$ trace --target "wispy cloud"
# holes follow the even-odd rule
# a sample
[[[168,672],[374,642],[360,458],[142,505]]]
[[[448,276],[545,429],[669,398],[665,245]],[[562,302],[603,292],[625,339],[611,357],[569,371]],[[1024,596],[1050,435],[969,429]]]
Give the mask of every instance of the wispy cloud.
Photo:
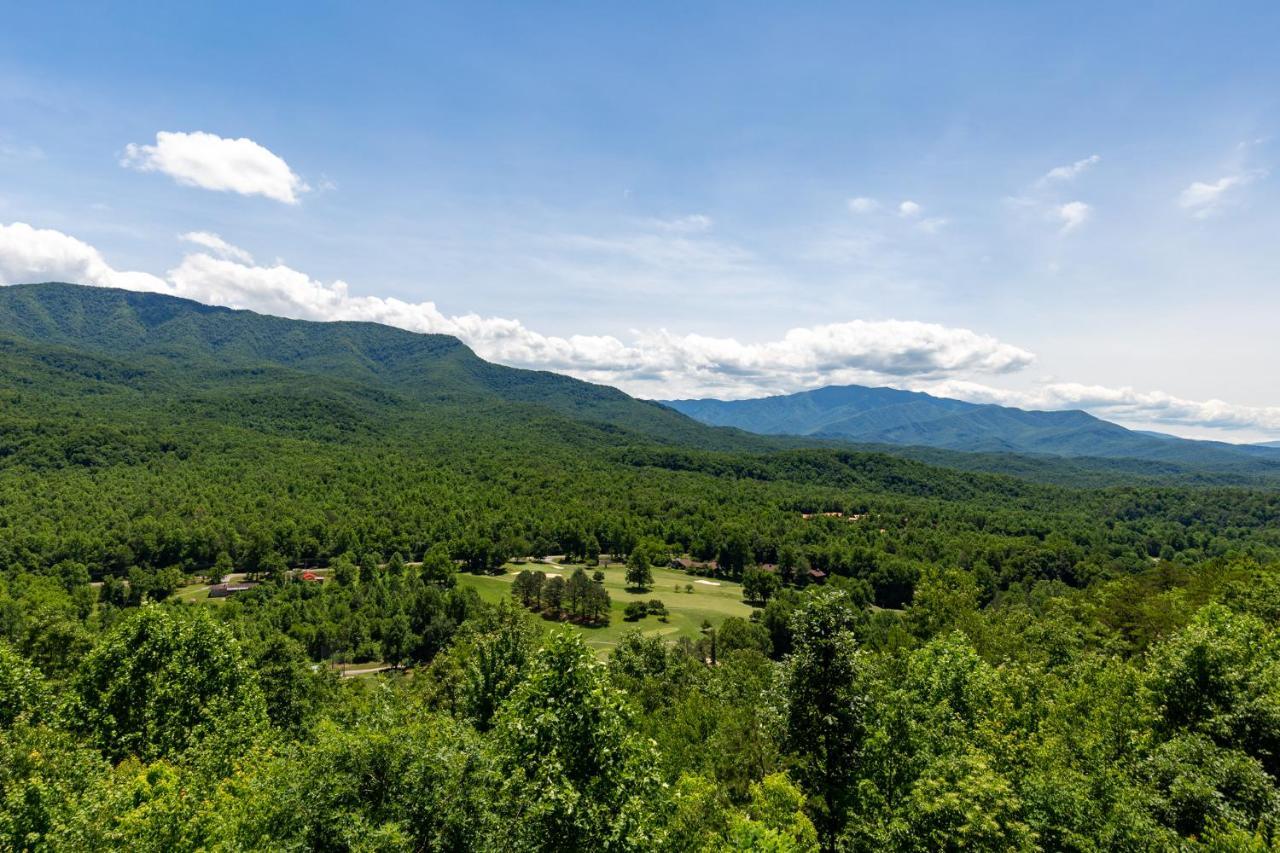
[[[854,213],[861,214],[871,213],[877,211],[881,205],[876,199],[869,197],[861,196],[849,199],[847,203],[849,210]]]
[[[162,132],[157,132],[155,145],[128,144],[120,165],[146,172],[158,172],[168,175],[180,184],[218,191],[227,191],[247,195],[259,195],[288,204],[298,204],[300,194],[307,192],[310,188],[281,157],[249,138],[229,139],[205,132]]]
[[[1080,200],[1063,200],[1066,185],[1102,160],[1100,155],[1094,154],[1071,163],[1052,168],[1016,195],[1006,197],[1006,203],[1014,210],[1039,215],[1058,225],[1059,234],[1067,234],[1079,228],[1091,217],[1093,210],[1092,205]]]
[[[179,239],[205,248],[220,256],[244,263],[252,263],[253,259],[250,253],[229,243],[213,232],[196,231],[179,235]]]
[[[1035,186],[1039,188],[1043,188],[1053,183],[1071,181],[1090,168],[1100,162],[1101,156],[1094,154],[1072,163],[1055,167],[1049,170],[1036,181]]]
[[[912,218],[920,215],[923,209],[919,203],[911,200],[904,200],[898,206],[898,215],[905,218]]]
[[[1254,171],[1228,175],[1211,182],[1195,181],[1188,186],[1180,193],[1178,203],[1181,208],[1188,211],[1196,218],[1208,218],[1220,212],[1232,194],[1253,181],[1264,176],[1266,172]]]
[[[710,230],[714,224],[713,218],[704,214],[691,214],[669,219],[653,219],[645,220],[644,224],[661,231],[680,233],[698,233]]]

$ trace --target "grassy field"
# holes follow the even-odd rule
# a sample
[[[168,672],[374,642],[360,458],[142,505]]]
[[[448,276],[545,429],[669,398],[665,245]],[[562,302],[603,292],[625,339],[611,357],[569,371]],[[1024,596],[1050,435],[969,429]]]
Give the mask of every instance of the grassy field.
[[[602,627],[571,626],[581,632],[589,645],[603,658],[624,633],[640,630],[649,635],[660,635],[672,640],[682,637],[698,640],[704,620],[716,626],[728,616],[749,617],[753,608],[742,601],[741,585],[732,581],[705,579],[664,568],[653,568],[654,584],[648,591],[638,592],[626,588],[623,564],[616,563],[606,566],[586,567],[589,574],[600,568],[605,574],[604,584],[611,598],[611,613],[609,625]],[[579,565],[509,564],[503,575],[474,575],[460,572],[457,576],[458,584],[475,588],[484,600],[495,603],[501,600],[511,601],[511,585],[521,569],[539,570],[567,578]],[[624,620],[624,608],[632,601],[647,601],[658,598],[666,605],[669,616],[665,624],[652,614],[634,623]],[[177,590],[174,600],[222,606],[228,599],[208,597],[208,584],[195,583]],[[547,626],[561,623],[544,621]],[[693,592],[685,591],[691,585]]]
[[[728,616],[749,617],[752,607],[742,602],[741,585],[732,581],[703,579],[678,571],[661,568],[653,568],[654,584],[647,592],[636,592],[626,588],[622,564],[613,564],[607,567],[586,567],[589,574],[600,568],[605,574],[604,584],[612,600],[610,624],[599,628],[573,626],[582,632],[588,644],[602,656],[612,649],[624,633],[640,630],[649,635],[657,634],[672,640],[681,637],[698,639],[704,619],[716,626]],[[505,575],[483,576],[459,573],[458,584],[474,587],[486,601],[511,600],[511,584],[521,569],[538,570],[567,577],[579,566],[571,564],[557,565],[508,565]],[[648,616],[636,622],[625,621],[623,614],[625,606],[632,601],[648,601],[652,599],[662,600],[669,612],[668,623],[660,622],[657,616]],[[692,585],[693,593],[685,592],[687,585]]]

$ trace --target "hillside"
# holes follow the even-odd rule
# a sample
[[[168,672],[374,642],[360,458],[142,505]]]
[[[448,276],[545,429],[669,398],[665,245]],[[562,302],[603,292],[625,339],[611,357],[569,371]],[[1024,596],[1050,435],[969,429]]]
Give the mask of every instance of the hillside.
[[[291,396],[312,383],[320,395],[354,395],[367,403],[375,392],[383,392],[382,403],[397,408],[409,405],[485,407],[503,403],[529,406],[613,429],[638,433],[650,439],[721,448],[765,449],[770,443],[730,430],[711,430],[657,403],[637,400],[616,389],[544,371],[521,370],[486,362],[453,336],[415,333],[374,323],[348,322],[315,323],[223,308],[159,294],[51,283],[0,287],[0,340],[12,350],[25,349],[28,360],[51,362],[106,358],[134,383],[177,372],[160,383],[170,390],[201,394],[233,386],[272,387]]]
[[[666,401],[666,405],[709,425],[733,427],[762,434],[838,437],[862,443],[879,443],[981,453],[1005,453],[1136,460],[1173,465],[1206,472],[1273,475],[1280,471],[1280,453],[1263,446],[1239,446],[1216,442],[1194,441],[1133,431],[1080,411],[1030,411],[1004,406],[977,404],[897,389],[856,386],[834,386],[789,395],[734,401],[707,399]]]
[[[24,412],[0,424],[0,459],[19,461],[63,453],[27,439],[26,426],[76,435],[75,458],[105,460],[134,457],[139,447],[156,445],[207,421],[235,430],[328,441],[397,437],[411,443],[430,436],[479,430],[498,437],[525,429],[592,452],[641,440],[718,451],[766,452],[789,448],[851,447],[850,440],[824,429],[821,435],[765,437],[729,427],[711,427],[657,403],[636,400],[618,390],[543,371],[521,370],[485,362],[454,337],[414,333],[372,323],[299,321],[216,307],[163,295],[60,284],[0,287],[0,395],[22,393],[26,411],[71,412],[75,417],[33,426]],[[1208,485],[1272,484],[1280,475],[1253,463],[1209,469],[1182,461],[1016,454],[1000,449],[982,453],[875,441],[852,445],[863,452],[887,453],[957,470],[1011,475],[1038,482],[1080,486],[1174,482]],[[864,389],[874,399],[903,394],[889,389]]]

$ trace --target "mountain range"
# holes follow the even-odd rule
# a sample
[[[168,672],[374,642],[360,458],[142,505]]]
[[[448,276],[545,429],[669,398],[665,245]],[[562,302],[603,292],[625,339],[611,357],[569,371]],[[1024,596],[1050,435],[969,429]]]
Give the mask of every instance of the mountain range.
[[[755,401],[676,401],[666,404],[635,399],[619,390],[544,371],[518,369],[486,362],[453,336],[416,333],[375,323],[302,321],[207,305],[166,295],[57,283],[0,286],[0,464],[63,464],[69,459],[104,462],[141,458],[156,449],[208,446],[207,427],[332,442],[393,440],[407,446],[483,440],[510,448],[526,446],[529,432],[580,453],[609,453],[640,444],[751,454],[822,447],[898,456],[940,467],[1077,486],[1172,482],[1218,485],[1280,483],[1280,449],[1236,446],[1141,435],[1079,412],[1026,412],[887,389],[847,387]],[[55,428],[67,434],[44,443]]]
[[[956,451],[1143,460],[1215,471],[1280,470],[1280,447],[1261,445],[1243,445],[1193,440],[1131,430],[1081,411],[1032,411],[990,404],[979,404],[893,388],[847,385],[755,399],[729,401],[706,399],[664,401],[665,405],[709,425],[734,427],[759,434],[836,438],[856,442],[933,448]]]

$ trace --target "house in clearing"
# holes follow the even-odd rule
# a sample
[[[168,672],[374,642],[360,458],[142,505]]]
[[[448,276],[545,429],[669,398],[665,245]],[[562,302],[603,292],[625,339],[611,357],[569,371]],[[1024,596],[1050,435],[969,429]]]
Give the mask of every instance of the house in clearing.
[[[714,573],[718,570],[718,566],[717,562],[713,560],[704,562],[691,559],[687,557],[680,557],[671,560],[668,565],[673,569],[697,573],[710,572]]]
[[[223,583],[210,586],[208,594],[210,598],[225,598],[252,588],[258,584],[251,582],[237,582],[235,583]]]

